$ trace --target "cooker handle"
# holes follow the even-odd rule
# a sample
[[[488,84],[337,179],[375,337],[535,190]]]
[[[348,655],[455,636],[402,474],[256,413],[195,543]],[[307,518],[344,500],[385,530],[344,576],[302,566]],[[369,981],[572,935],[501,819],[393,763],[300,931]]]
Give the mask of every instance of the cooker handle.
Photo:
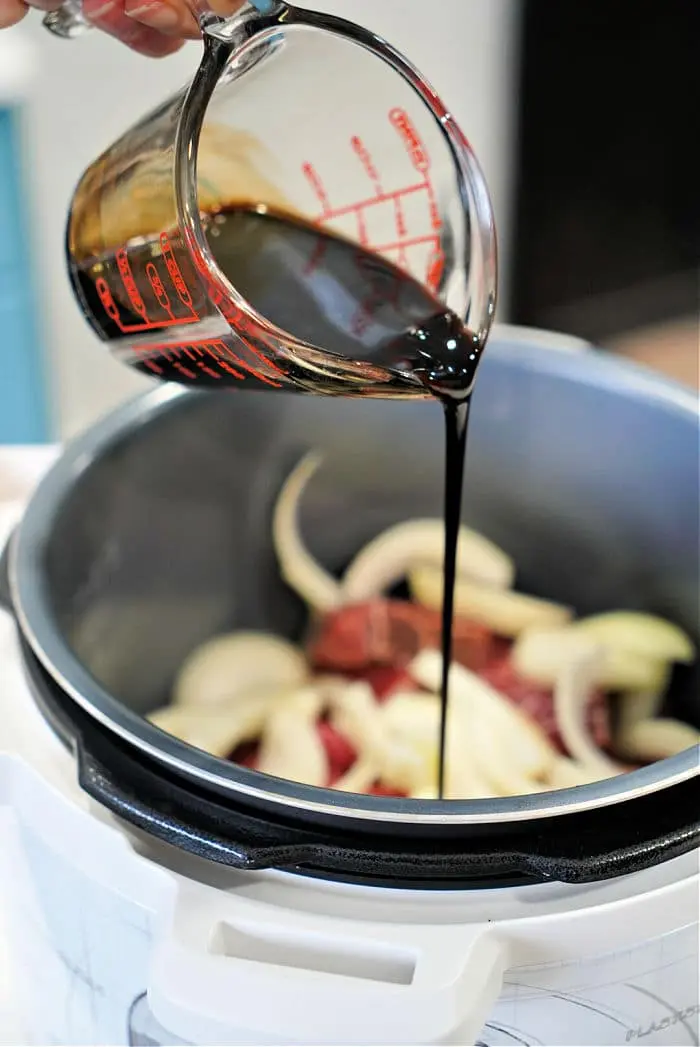
[[[149,1002],[157,1021],[187,1041],[212,1044],[230,1044],[233,1030],[250,1035],[253,1029],[273,1042],[326,1043],[373,1044],[474,1044],[499,995],[510,949],[489,924],[457,926],[403,926],[398,923],[368,923],[276,907],[272,910],[244,897],[229,897],[222,908],[220,892],[215,901],[190,887],[180,887],[166,936],[155,945],[149,979]],[[386,895],[387,911],[392,907],[392,896]]]

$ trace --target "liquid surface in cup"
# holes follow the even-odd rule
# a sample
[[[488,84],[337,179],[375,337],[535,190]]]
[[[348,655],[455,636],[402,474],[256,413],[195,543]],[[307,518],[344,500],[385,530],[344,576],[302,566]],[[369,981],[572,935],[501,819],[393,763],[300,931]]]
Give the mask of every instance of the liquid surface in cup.
[[[444,596],[442,630],[443,669],[439,783],[442,796],[447,705],[447,669],[450,664],[457,535],[460,521],[463,468],[470,397],[482,347],[475,335],[424,286],[386,259],[350,241],[288,216],[249,206],[235,206],[203,219],[208,242],[217,264],[237,291],[265,318],[299,339],[347,359],[392,370],[390,384],[423,395],[429,394],[444,406],[446,433],[444,518],[445,524]],[[209,355],[206,370],[186,366],[166,348],[134,349],[126,336],[123,307],[118,325],[99,305],[96,286],[109,258],[73,266],[72,274],[89,319],[120,360],[145,373],[187,384],[240,388],[240,375],[231,374],[229,360]],[[283,362],[288,380],[313,393],[356,396],[363,377],[357,373],[344,389],[343,381]],[[158,242],[145,239],[141,246],[129,245],[131,272],[145,272]],[[367,377],[366,395],[379,395],[372,380]]]

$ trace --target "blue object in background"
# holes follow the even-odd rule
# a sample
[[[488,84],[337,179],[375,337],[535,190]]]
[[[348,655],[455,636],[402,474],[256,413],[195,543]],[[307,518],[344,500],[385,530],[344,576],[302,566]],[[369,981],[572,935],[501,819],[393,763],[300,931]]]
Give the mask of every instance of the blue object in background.
[[[29,242],[29,215],[22,184],[19,112],[14,108],[0,107],[0,444],[27,444],[44,442],[49,439],[50,431],[46,398],[44,362],[37,316],[37,305]]]

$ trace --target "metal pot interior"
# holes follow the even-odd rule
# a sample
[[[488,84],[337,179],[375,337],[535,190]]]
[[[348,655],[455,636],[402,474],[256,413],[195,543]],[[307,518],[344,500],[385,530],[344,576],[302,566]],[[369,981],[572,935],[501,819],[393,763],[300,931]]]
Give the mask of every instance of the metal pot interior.
[[[307,448],[322,448],[327,457],[303,504],[303,531],[312,550],[328,566],[339,571],[366,540],[396,521],[442,513],[442,414],[435,404],[349,401],[274,393],[174,394],[162,390],[107,422],[73,446],[35,498],[20,535],[18,558],[20,600],[33,644],[46,652],[46,630],[54,631],[52,663],[64,647],[117,702],[142,715],[166,702],[175,676],[188,652],[217,632],[239,629],[265,629],[296,639],[305,626],[305,609],[279,578],[269,535],[272,506],[284,477]],[[644,609],[668,617],[698,637],[698,478],[697,431],[689,395],[593,354],[571,354],[495,339],[476,386],[462,517],[516,557],[519,589],[575,605],[580,613],[616,608]],[[698,723],[697,672],[684,672],[673,684],[672,713]],[[37,593],[20,576],[34,555],[41,575]],[[209,771],[236,779],[236,769],[209,758]],[[252,774],[274,793],[275,781]],[[620,789],[620,780],[595,788]]]

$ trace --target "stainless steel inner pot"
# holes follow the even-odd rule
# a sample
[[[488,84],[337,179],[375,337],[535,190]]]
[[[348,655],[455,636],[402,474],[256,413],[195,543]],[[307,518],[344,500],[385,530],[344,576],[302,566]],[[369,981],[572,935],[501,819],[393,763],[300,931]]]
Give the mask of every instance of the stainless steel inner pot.
[[[161,732],[141,717],[166,701],[177,671],[190,650],[214,634],[239,628],[266,629],[295,638],[304,626],[304,608],[278,577],[270,537],[271,509],[284,477],[307,448],[322,448],[327,457],[303,504],[303,529],[312,550],[331,568],[341,569],[364,542],[395,521],[442,513],[442,413],[436,404],[347,401],[277,393],[196,394],[164,386],[110,416],[71,445],[36,492],[10,550],[10,589],[22,632],[46,671],[89,715],[162,765],[221,793],[274,807],[394,823],[480,824],[524,820],[591,809],[672,786],[698,773],[697,749],[641,770],[584,788],[510,799],[437,803],[354,797],[274,779],[211,757]],[[497,327],[478,378],[469,443],[463,518],[507,549],[517,560],[519,589],[572,604],[582,613],[617,608],[643,609],[668,617],[698,637],[698,405],[690,392],[593,351],[562,348],[552,336]],[[677,674],[673,698],[673,714],[698,721],[698,680],[696,671]]]

